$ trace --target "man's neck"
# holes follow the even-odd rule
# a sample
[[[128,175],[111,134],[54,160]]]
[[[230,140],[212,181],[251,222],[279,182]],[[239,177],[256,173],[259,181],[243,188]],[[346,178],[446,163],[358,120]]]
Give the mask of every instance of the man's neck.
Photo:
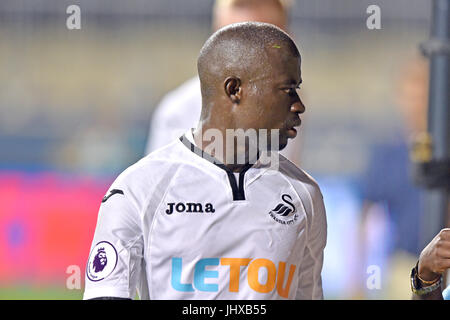
[[[250,163],[254,163],[256,160],[258,152],[254,155],[255,159],[249,159],[248,147],[237,145],[236,141],[227,145],[226,140],[226,129],[208,128],[200,126],[193,130],[193,138],[196,146],[222,163],[230,170],[234,172],[239,172]]]

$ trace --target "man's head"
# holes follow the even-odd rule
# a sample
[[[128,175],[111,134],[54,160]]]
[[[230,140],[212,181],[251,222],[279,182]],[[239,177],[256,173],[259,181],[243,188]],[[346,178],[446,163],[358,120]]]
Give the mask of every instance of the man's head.
[[[288,34],[273,25],[255,22],[244,22],[235,24],[222,28],[210,37],[201,50],[198,60],[198,71],[201,85],[202,97],[202,111],[200,124],[205,128],[230,129],[256,129],[279,130],[279,150],[286,146],[288,138],[293,138],[296,134],[294,127],[300,124],[299,114],[303,113],[305,109],[296,91],[301,82],[300,59],[300,54],[295,44]]]
[[[285,0],[216,0],[213,10],[213,30],[215,31],[230,24],[241,22],[252,21],[269,23],[275,25],[284,30],[287,30],[289,1]]]

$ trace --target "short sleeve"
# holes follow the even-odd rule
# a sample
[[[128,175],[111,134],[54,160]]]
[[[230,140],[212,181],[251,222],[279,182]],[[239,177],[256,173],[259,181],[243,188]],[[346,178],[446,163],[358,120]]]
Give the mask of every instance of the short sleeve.
[[[321,273],[323,265],[324,253],[327,237],[327,224],[325,208],[323,198],[319,189],[316,185],[313,192],[311,192],[312,212],[312,219],[308,236],[308,241],[305,249],[301,268],[299,271],[299,282],[296,299],[312,299],[314,300],[323,299],[323,295]]]
[[[134,299],[137,288],[141,286],[143,270],[143,237],[139,212],[132,202],[129,192],[126,188],[113,184],[103,199],[99,210],[96,228],[86,268],[86,285],[83,299],[90,299],[100,297],[117,297]]]

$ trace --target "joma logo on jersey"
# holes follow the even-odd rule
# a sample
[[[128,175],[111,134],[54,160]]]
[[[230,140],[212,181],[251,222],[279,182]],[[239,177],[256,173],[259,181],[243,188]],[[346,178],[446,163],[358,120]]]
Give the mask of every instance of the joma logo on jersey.
[[[182,213],[184,212],[189,213],[202,213],[204,212],[209,213],[213,213],[216,211],[211,203],[207,203],[204,207],[202,203],[186,203],[180,202],[178,203],[167,203],[167,208],[165,211],[166,214],[170,215],[175,212]]]
[[[224,267],[229,269],[229,283],[228,288],[229,292],[239,292],[240,286],[245,284],[240,283],[241,275],[241,271],[247,273],[247,285],[253,290],[260,293],[269,293],[275,290],[281,297],[288,298],[291,284],[296,270],[296,266],[292,264],[287,269],[287,263],[280,261],[277,265],[269,259],[231,258],[208,258],[199,260],[194,267],[193,283],[182,283],[181,279],[183,270],[181,257],[172,258],[172,265],[171,284],[173,289],[183,292],[192,292],[196,291],[215,292],[219,291],[219,283],[213,283],[213,278],[218,279],[220,270]],[[265,272],[267,276],[264,284],[260,282],[259,272]],[[215,266],[217,270],[212,270]]]

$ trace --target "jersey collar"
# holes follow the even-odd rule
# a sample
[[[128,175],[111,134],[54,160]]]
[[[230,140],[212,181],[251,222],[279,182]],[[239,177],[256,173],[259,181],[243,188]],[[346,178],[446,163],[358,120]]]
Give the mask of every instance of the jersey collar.
[[[253,165],[252,163],[246,163],[243,167],[239,173],[239,184],[237,183],[236,178],[232,170],[231,170],[223,163],[217,159],[196,146],[192,134],[191,130],[179,138],[182,143],[185,146],[195,154],[213,164],[219,168],[225,171],[228,177],[229,182],[232,189],[233,196],[233,200],[236,201],[245,200],[244,182],[244,178],[245,174]]]

